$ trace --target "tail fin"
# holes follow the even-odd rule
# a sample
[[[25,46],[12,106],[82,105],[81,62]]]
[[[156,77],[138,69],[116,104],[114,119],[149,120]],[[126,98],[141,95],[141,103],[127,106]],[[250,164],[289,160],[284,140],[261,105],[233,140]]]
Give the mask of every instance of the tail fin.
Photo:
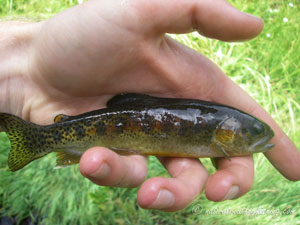
[[[11,143],[11,150],[9,154],[8,161],[8,166],[11,171],[16,171],[22,168],[32,161],[45,155],[48,152],[43,152],[40,150],[39,141],[35,139],[37,139],[38,133],[37,133],[39,126],[35,124],[25,121],[20,118],[10,114],[4,113],[0,113],[0,132],[2,131],[6,132],[9,139]]]

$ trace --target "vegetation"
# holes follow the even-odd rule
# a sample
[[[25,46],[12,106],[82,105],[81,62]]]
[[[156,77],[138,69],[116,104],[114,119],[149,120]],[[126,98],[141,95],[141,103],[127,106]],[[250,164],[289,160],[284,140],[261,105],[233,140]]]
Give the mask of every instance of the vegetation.
[[[208,201],[203,193],[192,205],[181,211],[172,213],[141,209],[136,203],[136,197],[137,189],[100,187],[83,178],[78,171],[78,166],[61,169],[54,169],[55,160],[52,154],[40,160],[34,162],[21,171],[12,173],[7,170],[7,157],[10,145],[4,133],[0,133],[0,216],[15,216],[19,222],[23,219],[29,217],[34,221],[44,224],[188,224],[268,224],[271,219],[273,224],[299,224],[300,218],[300,201],[299,197],[300,183],[288,181],[279,174],[262,154],[255,155],[255,180],[252,190],[244,196],[236,200],[217,203]],[[232,4],[239,9],[263,18],[265,27],[261,35],[255,39],[244,43],[223,43],[219,41],[206,39],[195,33],[175,36],[176,39],[204,54],[217,64],[237,83],[262,105],[273,117],[299,148],[300,144],[300,43],[300,6],[298,0],[268,1],[248,0],[244,1],[232,0]],[[0,0],[0,19],[4,20],[24,18],[35,19],[45,19],[82,1],[71,0]],[[166,171],[153,156],[149,159],[149,176],[167,176]],[[212,172],[214,170],[207,159],[203,159],[203,164]]]

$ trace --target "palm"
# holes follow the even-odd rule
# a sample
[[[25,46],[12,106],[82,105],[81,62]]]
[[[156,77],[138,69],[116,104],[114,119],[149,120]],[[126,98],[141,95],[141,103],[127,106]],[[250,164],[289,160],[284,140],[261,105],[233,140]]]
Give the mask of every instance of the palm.
[[[209,98],[215,80],[205,77],[199,70],[199,66],[192,68],[193,61],[212,71],[219,69],[200,55],[169,38],[153,31],[151,26],[144,26],[149,18],[144,18],[145,22],[137,24],[134,17],[124,20],[123,16],[108,18],[105,12],[100,15],[91,13],[90,7],[94,10],[96,1],[84,8],[90,15],[82,13],[76,19],[75,23],[79,25],[68,31],[68,19],[73,19],[78,9],[76,8],[50,20],[41,29],[41,35],[37,42],[38,47],[34,55],[34,69],[31,75],[37,87],[42,86],[42,92],[36,95],[38,103],[42,97],[44,105],[31,106],[31,117],[36,122],[42,123],[49,122],[44,116],[41,120],[40,115],[45,115],[44,110],[49,114],[55,114],[62,111],[66,113],[75,114],[104,106],[108,97],[121,92],[143,92],[161,95]],[[52,30],[66,35],[50,36]],[[64,16],[65,23],[61,23],[59,16]],[[80,32],[80,39],[74,36],[75,32]]]

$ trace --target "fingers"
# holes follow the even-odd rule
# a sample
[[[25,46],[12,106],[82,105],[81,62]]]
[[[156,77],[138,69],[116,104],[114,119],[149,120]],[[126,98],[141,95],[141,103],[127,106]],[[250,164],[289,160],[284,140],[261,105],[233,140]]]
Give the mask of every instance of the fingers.
[[[217,162],[218,166],[218,170],[212,175],[208,179],[206,186],[206,195],[209,200],[216,201],[220,201],[232,199],[239,197],[249,191],[251,187],[253,182],[254,172],[254,168],[252,156],[245,157],[232,157],[230,161],[221,157]]]
[[[277,124],[274,123],[274,121],[269,121],[269,122],[275,131],[276,135],[272,142],[273,143],[275,144],[275,147],[269,151],[263,154],[265,154],[265,155],[275,168],[284,176],[288,179],[292,181],[299,181],[300,179],[300,153],[296,146],[293,142],[291,142],[287,135],[279,128]]]
[[[82,175],[86,177],[96,184],[104,186],[127,187],[135,187],[141,184],[144,180],[147,174],[147,161],[145,157],[137,155],[121,156],[114,152],[108,149],[101,147],[96,147],[86,151],[83,155],[80,160],[79,168]]]
[[[162,158],[161,161],[168,170],[172,177],[173,178],[165,178],[157,177],[149,179],[142,184],[138,193],[138,202],[142,208],[160,209],[166,211],[175,211],[185,207],[200,194],[203,189],[208,176],[207,172],[198,159],[172,158]],[[135,155],[131,156],[121,156],[105,148],[99,147],[95,147],[85,152],[81,158],[79,167],[82,174],[96,184],[107,186],[130,187],[135,187],[139,185],[144,181],[147,172],[146,161],[145,157]]]
[[[211,1],[209,0],[201,0],[197,1],[189,0],[179,0],[175,1],[171,0],[163,1],[155,0],[157,1],[141,1],[137,2],[137,8],[141,18],[154,26],[153,30],[157,30],[161,33],[184,33],[189,32],[192,30],[197,30],[201,34],[208,37],[226,41],[251,39],[260,33],[263,27],[263,23],[261,19],[239,11],[233,7],[224,0]]]
[[[137,199],[140,206],[144,208],[153,209],[159,209],[165,211],[175,211],[184,208],[200,194],[204,187],[208,176],[208,172],[206,170],[202,165],[198,159],[172,158],[162,158],[161,161],[167,169],[172,177],[173,178],[165,178],[159,177],[151,178],[144,182],[140,188]]]

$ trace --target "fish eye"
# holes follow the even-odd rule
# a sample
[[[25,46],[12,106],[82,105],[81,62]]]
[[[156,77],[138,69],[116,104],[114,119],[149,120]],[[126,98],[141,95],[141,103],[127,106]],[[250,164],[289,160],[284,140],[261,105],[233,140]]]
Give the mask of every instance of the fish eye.
[[[262,134],[264,131],[265,130],[263,125],[258,123],[257,123],[253,125],[252,132],[254,135]]]
[[[245,128],[241,130],[241,134],[243,138],[247,140],[248,139],[251,137],[251,133],[249,129],[247,128]]]
[[[253,125],[252,126],[243,128],[241,131],[241,135],[242,135],[244,139],[249,140],[247,139],[252,138],[258,135],[258,136],[262,135],[265,131],[265,129],[263,125],[258,123],[257,123]]]

